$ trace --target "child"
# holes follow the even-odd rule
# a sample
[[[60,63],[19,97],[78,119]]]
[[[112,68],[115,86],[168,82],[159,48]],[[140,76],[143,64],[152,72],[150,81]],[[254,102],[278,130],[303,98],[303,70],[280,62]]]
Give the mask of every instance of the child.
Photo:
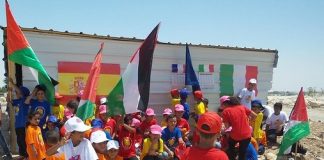
[[[53,115],[52,115],[48,117],[46,124],[46,128],[44,130],[43,138],[44,136],[46,141],[46,136],[45,136],[48,131],[52,131],[53,130],[57,132],[59,132],[59,128],[57,126],[58,119]]]
[[[54,116],[56,116],[59,121],[62,121],[64,116],[64,111],[65,107],[61,104],[60,105],[60,100],[64,97],[62,96],[58,93],[56,91],[55,96],[55,103],[52,107],[52,111]]]
[[[190,127],[187,121],[183,118],[182,119],[184,112],[184,108],[181,104],[177,104],[175,107],[175,114],[177,121],[177,126],[181,131],[182,137],[184,141],[185,142],[187,147],[191,146],[191,144],[188,137],[189,136],[190,128]]]
[[[162,128],[158,125],[152,125],[150,128],[150,134],[149,138],[144,139],[142,152],[140,158],[142,160],[153,160],[162,159],[163,151],[163,141],[161,138],[161,134]]]
[[[202,114],[206,112],[206,108],[205,105],[202,100],[203,100],[203,96],[201,91],[197,90],[199,91],[195,91],[194,94],[194,98],[196,102],[195,109],[194,107],[195,114],[197,117],[195,117],[195,120],[197,120],[197,118]]]
[[[161,127],[164,129],[167,125],[167,123],[166,119],[168,115],[172,114],[172,110],[169,108],[165,108],[167,109],[164,109],[163,115],[163,119],[161,123]]]
[[[113,138],[115,137],[116,133],[116,121],[110,117],[108,117],[107,112],[107,107],[104,103],[103,105],[100,105],[98,110],[99,112],[99,117],[103,122],[103,126],[104,130],[108,132],[111,136]]]
[[[58,132],[54,130],[53,130],[46,132],[46,149],[51,148],[53,146],[58,144],[60,140],[60,136]],[[64,154],[54,154],[56,155],[48,156],[46,154],[46,160],[64,160],[65,157]]]
[[[45,89],[43,86],[37,85],[33,91],[31,95],[26,98],[25,103],[26,105],[30,105],[31,106],[30,111],[33,112],[37,111],[40,115],[40,120],[39,125],[43,131],[44,127],[47,117],[51,114],[51,110],[49,102],[45,99]],[[32,99],[35,95],[36,97],[36,99]]]
[[[28,122],[26,132],[26,139],[25,137],[27,148],[27,152],[29,156],[29,159],[38,160],[44,160],[46,157],[45,153],[46,151],[45,146],[42,135],[41,130],[39,126],[40,119],[41,115],[41,113],[34,111],[35,112],[31,112],[28,116]]]
[[[283,135],[283,131],[285,123],[288,122],[288,118],[285,112],[282,111],[282,103],[275,103],[274,106],[274,112],[266,121],[266,126],[267,140],[268,138],[269,142],[276,143],[277,136],[279,136]]]
[[[218,114],[214,112],[208,112],[206,113],[201,115],[197,123],[197,128],[200,139],[198,146],[193,146],[184,157],[185,160],[199,160],[197,159],[206,160],[228,160],[226,153],[220,150],[215,148],[215,142],[220,135],[220,133],[222,125],[222,121]]]
[[[172,114],[167,117],[167,120],[168,124],[167,128],[163,129],[162,134],[162,139],[164,143],[167,147],[168,148],[174,153],[176,147],[180,145],[184,146],[185,144],[182,138],[182,135],[180,130],[177,126],[176,128],[177,120],[174,114]]]
[[[186,119],[188,122],[190,113],[190,107],[186,101],[188,96],[188,92],[186,88],[184,88],[180,90],[180,97],[181,101],[180,99],[180,104],[184,106],[184,109],[185,111],[182,118]]]
[[[147,108],[146,112],[145,119],[141,124],[140,128],[143,135],[143,138],[147,138],[149,134],[150,128],[151,125],[155,125],[157,124],[157,120],[155,118],[155,114],[153,109],[151,108]]]
[[[73,117],[66,121],[64,125],[65,128],[67,133],[63,139],[61,140],[59,144],[53,146],[46,151],[46,154],[49,156],[53,155],[57,153],[64,153],[65,155],[65,159],[68,160],[80,160],[78,159],[86,160],[90,159],[97,160],[98,158],[97,154],[96,153],[89,140],[84,138],[84,132],[90,129],[91,127],[85,125],[81,119],[77,117]],[[68,140],[64,139],[68,136],[71,138]]]
[[[96,131],[91,134],[90,140],[92,144],[92,145],[96,152],[98,156],[99,160],[105,160],[105,156],[104,155],[107,149],[106,148],[108,140],[104,131],[100,130],[98,130]]]
[[[255,119],[251,119],[250,122],[251,127],[252,125],[253,130],[252,134],[254,139],[256,139],[259,144],[262,138],[262,134],[263,132],[261,128],[262,123],[263,119],[263,113],[261,112],[262,104],[260,100],[253,100],[251,103],[252,107],[252,111],[257,114],[256,118]]]
[[[248,108],[249,109],[251,109],[251,102],[255,97],[255,90],[254,90],[256,86],[257,80],[253,78],[249,80],[249,83],[247,88],[243,88],[240,92],[238,96],[240,98],[241,104]]]
[[[171,101],[172,106],[176,106],[175,105],[180,103],[179,90],[177,89],[172,89],[170,92],[172,100]]]
[[[118,121],[117,123],[119,127],[118,132],[118,138],[119,142],[121,145],[119,153],[119,156],[123,157],[125,159],[137,159],[136,156],[136,152],[134,138],[135,140],[136,129],[132,127],[131,126],[132,120],[132,116],[130,115],[126,115],[124,119],[125,120],[120,122]]]
[[[74,100],[70,100],[67,104],[66,108],[74,115],[76,115],[79,103],[78,101]]]
[[[123,158],[119,156],[118,157],[119,147],[120,147],[118,141],[114,140],[110,140],[109,142],[108,140],[107,147],[106,157],[105,155],[106,160],[123,160]]]

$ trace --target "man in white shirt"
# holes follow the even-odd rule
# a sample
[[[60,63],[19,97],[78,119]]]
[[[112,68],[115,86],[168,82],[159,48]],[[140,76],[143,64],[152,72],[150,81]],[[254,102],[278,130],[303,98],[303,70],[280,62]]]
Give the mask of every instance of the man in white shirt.
[[[67,134],[68,133],[66,137],[62,138],[62,140],[58,144],[53,146],[47,150],[46,154],[49,156],[58,153],[64,153],[65,157],[66,160],[95,160],[99,159],[93,147],[88,139],[84,138],[84,133],[92,127],[85,125],[81,119],[77,117],[73,117],[71,118],[65,122],[64,126],[66,130]],[[69,139],[67,140],[65,139],[69,134]]]
[[[251,102],[254,98],[255,100],[255,90],[254,90],[256,86],[257,82],[257,80],[255,79],[251,79],[250,78],[249,83],[247,88],[243,88],[239,94],[238,97],[240,98],[241,104],[248,108],[249,109],[251,109]]]
[[[276,143],[276,139],[278,135],[279,136],[283,135],[283,130],[285,125],[288,121],[288,117],[286,113],[282,111],[282,103],[275,103],[274,106],[274,112],[266,121],[266,128],[267,138],[269,141],[270,142]]]

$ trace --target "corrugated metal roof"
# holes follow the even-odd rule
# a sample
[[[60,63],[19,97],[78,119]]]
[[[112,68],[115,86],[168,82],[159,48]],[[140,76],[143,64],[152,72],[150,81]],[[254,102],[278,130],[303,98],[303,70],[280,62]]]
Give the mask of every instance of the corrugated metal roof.
[[[36,28],[38,27],[31,28],[27,28],[21,27],[22,31],[35,32],[50,34],[53,34],[71,36],[82,37],[100,39],[116,40],[121,41],[131,41],[138,42],[143,41],[143,39],[139,39],[135,37],[131,38],[127,37],[115,37],[108,35],[106,36],[94,34],[87,34],[82,32],[76,33],[78,32],[74,32],[64,31],[65,32],[60,31],[56,31],[52,29],[47,30],[41,29]],[[254,51],[265,52],[269,52],[278,54],[278,50],[274,49],[266,49],[258,48],[260,49],[255,48],[241,47],[234,46],[236,47],[230,46],[215,45],[197,44],[191,44],[191,43],[188,45],[193,46],[209,48],[228,49],[235,50]],[[162,42],[158,42],[159,44],[176,45],[184,46],[186,44],[184,43],[180,43]],[[0,26],[3,31],[6,27],[4,27]]]

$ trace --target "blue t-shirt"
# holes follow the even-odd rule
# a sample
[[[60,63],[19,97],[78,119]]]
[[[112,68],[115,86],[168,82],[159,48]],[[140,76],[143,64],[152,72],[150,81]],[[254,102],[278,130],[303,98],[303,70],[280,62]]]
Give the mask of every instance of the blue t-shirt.
[[[246,150],[246,160],[258,160],[258,155],[255,149],[252,144],[253,143],[249,143],[249,144]]]
[[[164,140],[163,141],[168,147],[173,148],[177,146],[178,144],[178,139],[182,137],[180,129],[177,127],[176,126],[172,132],[171,132],[168,127],[164,129],[163,129],[162,133],[162,137],[160,137]]]
[[[184,113],[182,118],[186,119],[188,122],[190,113],[190,108],[187,102],[185,101],[181,101],[181,105],[185,106],[184,107]]]
[[[41,113],[40,121],[39,125],[42,129],[43,126],[46,122],[46,117],[50,115],[51,113],[50,109],[51,109],[49,102],[45,101],[45,100],[41,102],[35,99],[31,99],[30,103],[31,109],[32,112],[37,111]]]
[[[14,99],[12,103],[13,107],[14,105],[15,113],[15,128],[20,128],[25,127],[27,120],[28,112],[29,108],[30,107],[23,102],[25,102],[25,98],[22,98],[18,99]]]

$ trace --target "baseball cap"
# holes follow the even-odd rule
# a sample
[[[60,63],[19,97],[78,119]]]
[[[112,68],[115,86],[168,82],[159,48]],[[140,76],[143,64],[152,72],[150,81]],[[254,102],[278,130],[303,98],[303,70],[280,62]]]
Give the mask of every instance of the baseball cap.
[[[119,149],[119,145],[118,141],[114,140],[110,140],[109,142],[108,140],[107,146],[107,150],[113,149],[117,149],[118,150]]]
[[[107,102],[107,98],[106,97],[102,97],[100,100],[100,104],[105,104]]]
[[[49,115],[47,122],[57,123],[55,122],[57,122],[57,118],[53,115],[51,115],[50,117]]]
[[[249,80],[249,83],[254,84],[258,83],[257,82],[257,80],[253,78]]]
[[[162,129],[159,125],[153,125],[151,126],[150,127],[150,132],[153,134],[161,135]]]
[[[84,124],[84,122],[79,118],[75,116],[71,118],[66,121],[64,125],[67,132],[74,132],[72,131],[84,132],[90,129],[91,129],[91,127]]]
[[[99,114],[103,114],[107,112],[106,109],[107,106],[105,105],[100,105],[99,108]]]
[[[55,99],[60,99],[64,97],[62,96],[57,92],[55,92]]]
[[[258,99],[253,100],[251,102],[251,106],[257,106],[261,108],[264,108],[262,104],[262,101]]]
[[[26,87],[22,86],[19,88],[23,96],[26,97],[30,95],[30,90]]]
[[[164,108],[163,115],[168,115],[172,114],[172,110],[170,108],[166,108],[165,110]]]
[[[221,106],[225,101],[229,101],[230,100],[229,97],[231,96],[223,96],[219,99]]]
[[[153,109],[151,108],[147,108],[146,113],[147,116],[154,116],[155,114]]]
[[[213,134],[220,133],[221,127],[222,127],[222,123],[221,119],[217,113],[213,112],[209,112],[202,114],[199,118],[197,124],[197,129],[201,132],[209,134]],[[205,126],[207,127],[204,127]]]
[[[91,135],[90,139],[91,143],[99,143],[103,142],[108,141],[108,140],[104,131],[100,130],[98,130],[96,131],[91,133]]]
[[[64,116],[68,119],[69,119],[74,116],[72,112],[68,109],[66,108],[64,111]]]
[[[186,99],[188,95],[188,92],[186,88],[184,88],[180,90],[180,98],[182,99]]]
[[[175,111],[184,111],[184,106],[180,104],[176,104],[175,107]]]
[[[103,125],[103,121],[97,118],[95,120],[94,118],[91,122],[91,126],[94,128],[101,128]]]
[[[131,126],[135,127],[139,127],[141,124],[140,120],[136,119],[138,118],[133,118],[132,121]]]
[[[179,90],[177,89],[172,89],[170,92],[171,95],[174,96],[179,96]]]
[[[201,91],[198,90],[194,92],[194,97],[199,98],[197,99],[202,99],[203,96]]]

